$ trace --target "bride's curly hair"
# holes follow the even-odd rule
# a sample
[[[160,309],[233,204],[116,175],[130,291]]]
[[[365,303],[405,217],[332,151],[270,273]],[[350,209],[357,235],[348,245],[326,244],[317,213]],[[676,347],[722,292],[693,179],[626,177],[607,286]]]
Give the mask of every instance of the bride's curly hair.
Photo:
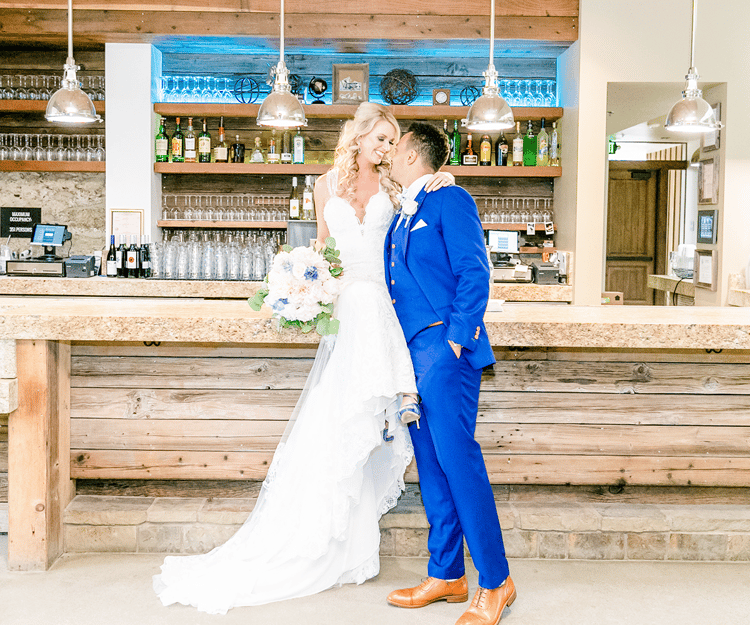
[[[356,110],[354,118],[346,122],[340,136],[335,152],[333,168],[338,172],[338,189],[341,197],[349,201],[353,201],[359,175],[359,167],[356,160],[359,150],[360,140],[371,131],[377,123],[384,120],[390,123],[396,131],[395,142],[399,141],[401,133],[397,120],[384,106],[370,102],[363,102]],[[392,149],[375,168],[380,173],[380,184],[388,194],[395,208],[400,204],[397,198],[400,189],[390,176],[392,160]]]

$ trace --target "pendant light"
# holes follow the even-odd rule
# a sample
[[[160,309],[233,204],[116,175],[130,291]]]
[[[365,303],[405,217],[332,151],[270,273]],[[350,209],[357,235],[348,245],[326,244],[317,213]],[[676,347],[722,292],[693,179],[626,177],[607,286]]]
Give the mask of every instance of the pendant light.
[[[490,49],[488,69],[483,73],[486,80],[482,95],[473,103],[468,112],[466,119],[462,119],[462,124],[472,131],[477,131],[486,133],[508,129],[514,126],[514,118],[512,110],[505,100],[500,96],[497,84],[497,73],[493,62],[494,46],[495,0],[491,0]]]
[[[80,83],[77,79],[76,72],[80,68],[76,65],[73,55],[72,0],[68,0],[68,55],[64,67],[64,75],[61,88],[51,96],[46,109],[45,117],[48,121],[56,123],[88,123],[101,120],[90,98],[81,88]]]
[[[275,70],[275,79],[272,91],[264,100],[258,112],[256,123],[260,126],[287,128],[306,126],[307,122],[302,105],[295,95],[291,91],[288,80],[289,71],[284,63],[284,0],[281,0],[280,21],[280,58]]]
[[[667,116],[665,123],[665,128],[670,131],[690,133],[703,133],[714,132],[722,128],[723,124],[716,120],[713,109],[702,97],[702,92],[698,87],[698,80],[699,76],[694,65],[695,33],[695,27],[697,19],[697,1],[693,0],[692,6],[693,10],[691,28],[691,40],[690,67],[686,79],[686,86],[682,94],[682,99],[673,105]]]

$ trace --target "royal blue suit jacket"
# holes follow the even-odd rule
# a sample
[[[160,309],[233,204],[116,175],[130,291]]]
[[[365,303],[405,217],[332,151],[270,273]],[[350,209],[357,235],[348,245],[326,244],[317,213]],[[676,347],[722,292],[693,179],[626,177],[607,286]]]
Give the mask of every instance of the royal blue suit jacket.
[[[483,231],[474,200],[465,190],[457,186],[448,186],[429,193],[422,190],[415,200],[419,206],[409,222],[405,255],[407,267],[419,286],[419,291],[412,296],[426,298],[435,314],[447,326],[447,338],[463,347],[462,354],[476,370],[493,364],[495,360],[483,321],[489,295],[489,268]],[[386,237],[385,254],[386,285],[391,285],[389,254],[392,234],[398,221],[396,215]],[[399,302],[395,307],[399,318],[412,314],[415,307]],[[420,327],[429,326],[430,320]]]

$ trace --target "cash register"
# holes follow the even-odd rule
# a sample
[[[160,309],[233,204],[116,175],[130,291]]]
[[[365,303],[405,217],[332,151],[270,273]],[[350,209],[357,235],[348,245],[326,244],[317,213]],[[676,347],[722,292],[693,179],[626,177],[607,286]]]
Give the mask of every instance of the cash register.
[[[492,264],[492,281],[497,282],[518,282],[527,283],[532,281],[532,268],[513,257],[519,253],[519,237],[517,231],[508,231],[492,230],[488,232],[490,253],[490,257]]]
[[[31,242],[31,246],[43,248],[40,256],[23,259],[7,261],[6,270],[7,275],[26,276],[65,276],[65,259],[56,254],[56,248],[63,246],[65,242],[70,241],[72,237],[66,225],[48,224],[36,224],[33,228]]]

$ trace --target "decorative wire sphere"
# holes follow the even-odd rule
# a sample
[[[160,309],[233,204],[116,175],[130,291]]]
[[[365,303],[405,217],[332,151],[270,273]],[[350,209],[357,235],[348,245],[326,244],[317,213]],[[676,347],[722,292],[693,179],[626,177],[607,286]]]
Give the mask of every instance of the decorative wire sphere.
[[[417,84],[417,80],[413,73],[404,69],[395,69],[388,72],[383,78],[380,83],[380,92],[384,101],[390,104],[405,105],[415,100],[418,94]]]
[[[462,89],[460,93],[460,101],[463,106],[471,106],[475,101],[481,94],[480,89],[474,86],[469,86]]]
[[[258,83],[252,78],[244,77],[237,80],[232,91],[237,101],[244,104],[254,103],[260,95],[260,89]]]

